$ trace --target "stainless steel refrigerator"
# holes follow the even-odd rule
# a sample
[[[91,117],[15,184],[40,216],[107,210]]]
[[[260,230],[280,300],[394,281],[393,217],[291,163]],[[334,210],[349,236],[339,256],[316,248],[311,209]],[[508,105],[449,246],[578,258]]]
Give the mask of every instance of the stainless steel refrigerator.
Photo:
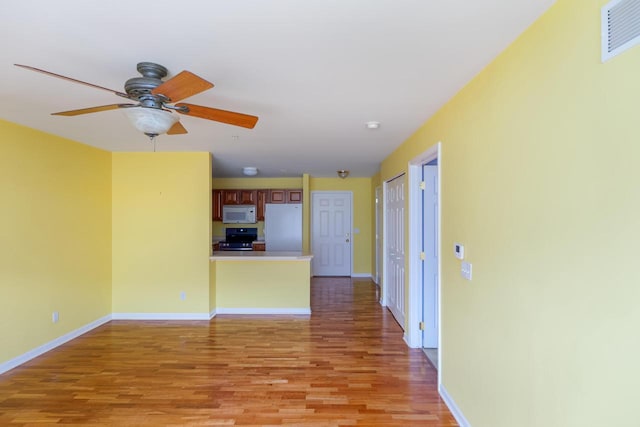
[[[265,213],[264,234],[266,251],[302,251],[302,204],[266,204]]]

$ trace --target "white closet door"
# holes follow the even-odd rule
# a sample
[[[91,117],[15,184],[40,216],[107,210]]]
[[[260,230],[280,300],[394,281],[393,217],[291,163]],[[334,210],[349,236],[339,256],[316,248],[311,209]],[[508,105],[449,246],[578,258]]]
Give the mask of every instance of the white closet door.
[[[402,328],[405,329],[405,196],[405,176],[404,174],[386,183],[386,198],[385,202],[386,218],[386,237],[387,271],[385,272],[388,307]]]

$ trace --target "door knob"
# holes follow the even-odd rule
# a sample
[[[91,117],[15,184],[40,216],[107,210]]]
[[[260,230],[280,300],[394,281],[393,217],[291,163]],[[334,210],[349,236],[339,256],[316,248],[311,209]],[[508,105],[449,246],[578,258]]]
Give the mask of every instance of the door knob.
[[[347,237],[346,242],[348,243],[350,241]]]

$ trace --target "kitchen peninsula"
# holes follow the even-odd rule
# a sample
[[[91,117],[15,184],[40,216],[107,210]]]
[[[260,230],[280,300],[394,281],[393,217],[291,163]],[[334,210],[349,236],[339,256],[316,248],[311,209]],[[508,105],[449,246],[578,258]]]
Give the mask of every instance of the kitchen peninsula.
[[[255,251],[216,251],[210,258],[210,290],[211,306],[216,307],[215,314],[310,314],[310,263],[312,255],[301,252]]]

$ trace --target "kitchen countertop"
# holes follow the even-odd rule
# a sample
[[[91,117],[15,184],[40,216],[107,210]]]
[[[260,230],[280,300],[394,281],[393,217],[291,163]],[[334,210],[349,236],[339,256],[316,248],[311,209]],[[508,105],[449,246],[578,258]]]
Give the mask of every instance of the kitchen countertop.
[[[277,251],[215,251],[210,258],[211,261],[224,260],[267,261],[271,260],[290,261],[308,261],[312,259],[313,255],[309,253],[298,251],[291,252]]]

